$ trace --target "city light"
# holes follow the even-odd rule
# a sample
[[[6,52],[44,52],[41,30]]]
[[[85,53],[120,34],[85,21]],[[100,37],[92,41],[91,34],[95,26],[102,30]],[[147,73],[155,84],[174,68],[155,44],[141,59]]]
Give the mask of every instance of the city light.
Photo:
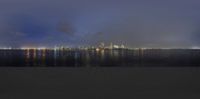
[[[163,50],[167,49],[165,50],[170,49],[200,49],[200,47],[196,46],[184,48],[173,47],[167,48],[159,48],[143,47],[128,47],[123,44],[116,44],[110,43],[109,45],[105,45],[107,44],[101,42],[99,45],[91,46],[83,46],[73,47],[59,46],[55,46],[51,48],[52,47],[38,46],[40,47],[24,46],[19,48],[9,47],[0,47],[0,50],[32,50],[30,49],[35,50],[97,50],[95,51],[104,50],[110,50],[121,49],[136,50],[140,50],[155,49],[165,49]]]

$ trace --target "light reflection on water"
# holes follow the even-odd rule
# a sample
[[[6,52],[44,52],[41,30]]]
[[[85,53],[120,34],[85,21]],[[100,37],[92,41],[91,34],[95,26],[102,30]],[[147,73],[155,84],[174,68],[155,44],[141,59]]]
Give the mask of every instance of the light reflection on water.
[[[42,49],[38,50],[34,49],[28,49],[24,50],[0,50],[0,66],[54,66],[69,66],[78,67],[82,66],[86,67],[95,66],[119,66],[123,67],[124,66],[145,67],[154,67],[183,66],[200,66],[200,50],[168,50],[161,50],[157,49],[151,50],[98,50],[100,51],[92,50],[52,50]]]

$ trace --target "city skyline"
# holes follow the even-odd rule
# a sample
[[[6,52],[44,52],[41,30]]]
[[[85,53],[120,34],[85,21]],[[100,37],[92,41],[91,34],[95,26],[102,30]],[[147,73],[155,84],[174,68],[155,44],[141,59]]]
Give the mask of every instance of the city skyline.
[[[111,42],[110,44],[106,44],[103,42],[100,43],[96,45],[84,45],[86,46],[82,45],[75,46],[63,45],[55,45],[50,47],[48,46],[23,46],[19,47],[7,46],[0,46],[0,50],[3,49],[9,50],[16,49],[38,49],[36,50],[45,49],[73,49],[71,50],[76,49],[100,49],[98,48],[103,49],[200,49],[200,47],[199,46],[185,47],[131,47],[126,44],[123,43],[119,44],[113,43]]]

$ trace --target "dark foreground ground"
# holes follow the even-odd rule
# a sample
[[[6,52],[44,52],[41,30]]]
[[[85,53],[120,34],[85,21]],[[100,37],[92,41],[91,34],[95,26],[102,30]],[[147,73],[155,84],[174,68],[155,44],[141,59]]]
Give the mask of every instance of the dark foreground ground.
[[[142,98],[151,99],[200,99],[200,68],[5,68],[1,67],[0,70],[0,99],[144,99]]]

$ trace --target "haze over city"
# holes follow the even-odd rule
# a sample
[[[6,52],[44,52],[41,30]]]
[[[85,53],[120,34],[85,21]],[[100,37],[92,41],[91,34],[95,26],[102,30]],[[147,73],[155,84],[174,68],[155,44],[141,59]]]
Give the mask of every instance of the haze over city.
[[[91,45],[96,45],[102,42],[109,44],[112,42],[118,44],[124,44],[133,47],[150,47],[154,48],[159,47],[196,47],[200,46],[199,41],[200,33],[199,29],[200,19],[199,7],[200,1],[196,0],[122,0],[0,0],[0,46],[10,46],[14,47],[29,46],[49,46],[62,45],[66,46]]]

